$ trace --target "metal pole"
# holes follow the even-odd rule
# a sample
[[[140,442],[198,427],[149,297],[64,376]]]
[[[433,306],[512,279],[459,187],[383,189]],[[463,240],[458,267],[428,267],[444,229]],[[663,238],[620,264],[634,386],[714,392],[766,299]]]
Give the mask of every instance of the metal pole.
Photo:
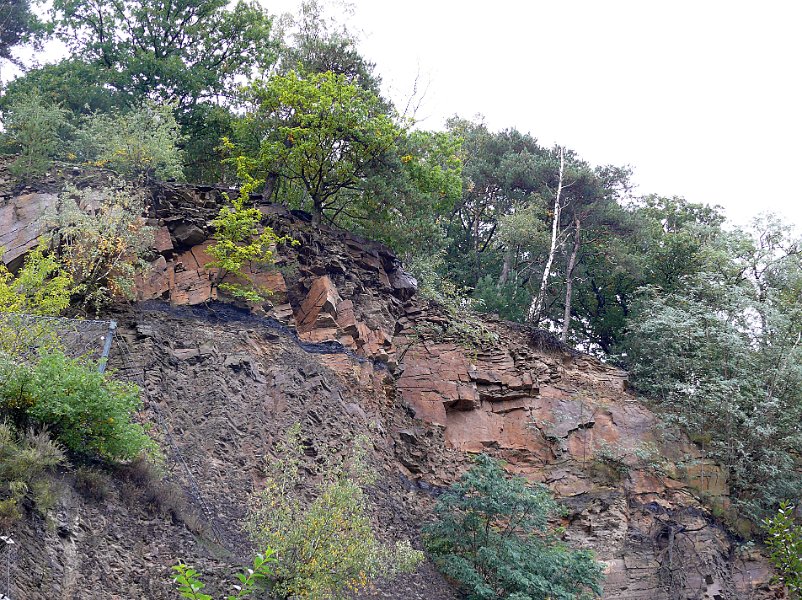
[[[107,364],[113,338],[117,325],[116,321],[109,321],[109,328],[105,338],[105,342],[100,361],[98,370],[100,373],[104,373]]]

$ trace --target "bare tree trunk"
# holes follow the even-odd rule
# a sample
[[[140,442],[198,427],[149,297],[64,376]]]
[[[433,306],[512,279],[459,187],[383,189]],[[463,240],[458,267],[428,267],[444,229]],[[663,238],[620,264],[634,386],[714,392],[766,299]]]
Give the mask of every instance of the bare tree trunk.
[[[567,342],[568,334],[570,328],[571,316],[573,275],[579,250],[581,243],[581,223],[579,218],[575,216],[574,227],[574,241],[573,248],[568,263],[566,273],[566,283],[565,306],[563,325],[561,335],[561,340],[563,343]]]
[[[504,255],[503,261],[502,270],[498,279],[497,284],[497,288],[501,288],[503,286],[508,282],[511,269],[512,255],[511,250],[507,250]]]
[[[474,221],[474,229],[473,233],[474,241],[474,267],[475,271],[474,276],[474,284],[478,283],[480,277],[481,267],[481,259],[479,249],[480,244],[479,233],[479,216],[477,215]]]
[[[319,198],[315,196],[312,196],[312,226],[319,227],[322,221],[323,215],[323,206],[324,200]]]
[[[563,185],[564,161],[564,150],[560,146],[559,155],[560,161],[558,186],[554,201],[552,231],[550,249],[547,261],[544,269],[540,287],[529,308],[527,316],[527,322],[537,326],[542,316],[542,312],[544,307],[548,283],[558,244],[559,224],[562,209],[561,200],[561,196]]]
[[[262,202],[271,202],[271,199],[273,196],[277,187],[278,181],[278,174],[274,173],[268,173],[266,177],[262,193]]]

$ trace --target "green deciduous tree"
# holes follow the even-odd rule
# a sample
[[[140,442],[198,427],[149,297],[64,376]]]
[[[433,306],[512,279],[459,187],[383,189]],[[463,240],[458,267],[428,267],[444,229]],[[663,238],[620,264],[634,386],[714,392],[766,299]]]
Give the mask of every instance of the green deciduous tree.
[[[109,86],[105,71],[76,57],[70,57],[57,63],[44,65],[30,69],[21,76],[9,82],[5,95],[0,100],[0,106],[5,110],[8,106],[29,95],[40,95],[45,103],[57,105],[69,111],[68,116],[73,125],[77,124],[80,116],[100,111],[107,112],[115,108],[120,109],[137,102],[137,99],[131,98]]]
[[[484,455],[479,455],[474,466],[439,499],[435,511],[438,521],[426,527],[427,547],[442,572],[462,584],[471,599],[494,600],[498,599],[533,600],[590,598],[601,594],[602,569],[590,552],[573,550],[561,543],[555,531],[549,527],[549,519],[557,512],[557,506],[544,486],[528,484],[523,478],[507,476],[501,462]]]
[[[574,300],[574,290],[584,283],[588,271],[585,256],[596,248],[597,253],[599,242],[610,237],[610,232],[620,230],[623,216],[620,204],[629,196],[630,188],[629,178],[631,173],[629,168],[609,165],[591,169],[589,165],[583,164],[576,169],[575,179],[567,191],[567,201],[564,211],[569,235],[566,239],[563,270],[564,278],[563,311],[561,338],[563,342],[578,342],[591,346],[581,333],[589,321]],[[606,258],[604,270],[609,271],[615,267],[614,260]]]
[[[182,111],[200,102],[228,94],[234,89],[236,77],[250,74],[251,69],[271,65],[275,56],[275,46],[269,39],[271,20],[257,3],[241,1],[231,6],[226,0],[167,0],[118,2],[114,0],[54,0],[53,16],[57,34],[67,43],[74,54],[104,71],[111,86],[130,95],[137,103],[147,98],[164,103],[175,103]]]
[[[20,156],[11,164],[11,173],[25,180],[29,180],[41,175],[50,167],[52,160],[63,147],[63,132],[67,123],[65,110],[56,105],[43,100],[37,93],[16,97],[14,103],[5,110],[3,116],[3,124],[6,129],[8,140]]]
[[[272,20],[256,1],[198,0],[117,1],[113,0],[54,0],[52,18],[57,35],[67,43],[72,52],[71,58],[58,64],[35,69],[15,82],[9,94],[15,95],[21,90],[37,89],[48,97],[55,97],[77,115],[115,109],[124,112],[149,100],[172,107],[183,136],[186,155],[186,174],[196,181],[214,181],[219,174],[219,159],[213,151],[220,137],[231,134],[232,109],[241,81],[269,68],[276,62],[278,42],[271,39]]]
[[[29,36],[38,30],[39,22],[31,10],[31,0],[5,0],[0,6],[0,65],[5,59],[14,62],[12,49],[27,40]]]
[[[146,101],[142,106],[124,112],[94,113],[84,119],[75,142],[75,153],[79,160],[97,166],[105,166],[130,179],[139,180],[156,177],[160,179],[183,179],[182,153],[179,147],[182,137],[171,107]]]
[[[637,290],[647,285],[655,285],[666,291],[675,290],[685,276],[691,276],[706,268],[706,257],[715,251],[714,244],[720,231],[720,215],[715,209],[676,198],[649,196],[625,204],[621,202],[601,203],[602,210],[591,213],[593,227],[583,227],[585,234],[577,265],[578,275],[582,283],[575,287],[573,308],[575,317],[573,323],[577,339],[582,340],[590,350],[596,349],[607,355],[614,353],[623,338],[627,321],[631,316]]]
[[[405,261],[426,257],[445,252],[448,244],[446,235],[449,218],[461,195],[462,184],[461,139],[450,132],[434,132],[415,130],[400,136],[392,150],[387,153],[365,181],[363,190],[353,198],[354,204],[348,208],[349,217],[341,213],[338,224],[368,237],[386,243]]]
[[[324,214],[332,220],[341,212],[347,213],[352,199],[346,192],[358,193],[364,189],[364,180],[388,150],[393,147],[401,133],[397,124],[376,95],[348,82],[344,76],[329,72],[302,76],[290,71],[287,75],[273,77],[265,83],[254,83],[248,93],[256,108],[240,125],[251,138],[256,132],[258,146],[251,148],[249,153],[254,177],[276,176],[300,188],[310,202],[315,222],[319,223]]]
[[[220,270],[216,281],[219,289],[244,300],[252,302],[259,302],[264,300],[267,293],[254,284],[252,277],[242,269],[246,266],[256,267],[273,264],[273,250],[276,244],[288,242],[297,244],[297,241],[278,236],[269,226],[260,226],[262,215],[258,209],[252,206],[247,206],[251,189],[260,182],[252,180],[243,186],[238,197],[230,201],[230,206],[222,207],[217,217],[211,222],[215,230],[214,243],[207,248],[207,252],[216,259],[209,265]],[[219,282],[228,275],[238,278],[239,282]]]

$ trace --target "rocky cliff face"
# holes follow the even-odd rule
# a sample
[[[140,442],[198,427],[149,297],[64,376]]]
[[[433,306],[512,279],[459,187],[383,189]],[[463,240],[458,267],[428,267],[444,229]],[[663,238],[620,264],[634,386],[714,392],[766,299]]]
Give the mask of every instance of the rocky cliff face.
[[[464,336],[447,313],[415,295],[415,283],[390,250],[342,231],[313,229],[304,217],[271,205],[260,208],[277,231],[299,240],[299,247],[280,247],[277,267],[253,276],[274,293],[264,306],[240,307],[220,302],[214,284],[219,274],[208,267],[209,220],[216,214],[220,197],[216,189],[174,185],[154,191],[149,220],[157,228],[155,261],[138,283],[138,302],[118,309],[119,333],[111,359],[120,376],[140,382],[146,391],[144,418],[154,424],[154,434],[167,454],[170,488],[131,468],[106,477],[104,498],[86,492],[72,469],[62,474],[63,497],[52,523],[33,517],[13,532],[20,548],[14,579],[17,598],[170,598],[169,569],[180,557],[215,577],[246,561],[250,549],[240,526],[251,490],[258,488],[274,443],[293,422],[302,422],[312,473],[315,459],[325,453],[343,451],[354,434],[368,432],[374,445],[371,460],[381,479],[371,491],[375,519],[383,536],[416,538],[438,491],[467,469],[471,453],[488,452],[507,460],[510,470],[549,485],[567,506],[566,539],[574,545],[593,548],[608,567],[604,598],[637,599],[770,598],[768,567],[756,552],[743,550],[706,507],[726,505],[727,481],[690,443],[664,429],[648,408],[626,390],[626,373],[560,346],[544,333],[487,319],[482,342]],[[23,253],[35,237],[36,197],[20,194],[5,197],[0,206],[0,234]],[[428,564],[416,574],[377,588],[373,595],[388,598],[450,598],[454,593]]]

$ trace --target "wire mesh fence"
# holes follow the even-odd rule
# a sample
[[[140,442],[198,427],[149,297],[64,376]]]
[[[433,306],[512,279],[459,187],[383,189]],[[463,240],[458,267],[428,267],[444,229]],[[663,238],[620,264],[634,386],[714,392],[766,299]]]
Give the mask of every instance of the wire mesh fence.
[[[217,515],[211,504],[207,499],[201,487],[168,424],[168,420],[157,402],[152,401],[150,394],[146,373],[149,369],[144,365],[136,366],[137,362],[130,347],[124,337],[118,337],[115,349],[123,366],[121,372],[126,373],[126,379],[138,385],[146,401],[146,406],[152,411],[156,423],[161,431],[166,443],[165,451],[168,458],[177,464],[185,477],[185,482],[181,484],[192,503],[200,512],[208,528],[208,532],[216,543],[230,552],[234,552],[224,543]]]
[[[9,536],[0,536],[0,600],[12,600],[12,582],[13,569],[16,557],[16,544]]]
[[[116,325],[115,321],[73,319],[61,317],[48,317],[18,313],[0,313],[0,353],[18,360],[26,361],[34,359],[40,352],[58,349],[70,357],[99,361],[99,370],[105,370],[105,360],[108,356]]]
[[[115,364],[122,363],[121,371],[115,375],[137,384],[144,395],[146,405],[153,413],[167,443],[166,452],[175,459],[184,473],[186,480],[182,485],[192,502],[199,510],[209,528],[209,532],[216,543],[223,544],[216,514],[202,491],[200,486],[170,429],[157,403],[150,400],[146,376],[146,368],[135,360],[124,338],[117,335],[115,340],[116,322],[111,320],[86,320],[57,317],[46,317],[16,313],[0,313],[0,363],[4,359],[10,359],[15,362],[34,362],[44,351],[57,350],[70,357],[97,361],[99,371],[103,372],[114,342]],[[11,539],[0,536],[0,600],[11,600],[14,586],[15,545]]]
[[[104,371],[117,323],[107,320],[86,320],[57,317],[48,317],[17,313],[0,313],[0,361],[11,361],[12,363],[31,362],[44,352],[57,350],[72,358],[80,358],[97,362],[99,371]],[[16,558],[16,545],[11,537],[0,535],[0,600],[12,600],[14,585],[14,570]]]

